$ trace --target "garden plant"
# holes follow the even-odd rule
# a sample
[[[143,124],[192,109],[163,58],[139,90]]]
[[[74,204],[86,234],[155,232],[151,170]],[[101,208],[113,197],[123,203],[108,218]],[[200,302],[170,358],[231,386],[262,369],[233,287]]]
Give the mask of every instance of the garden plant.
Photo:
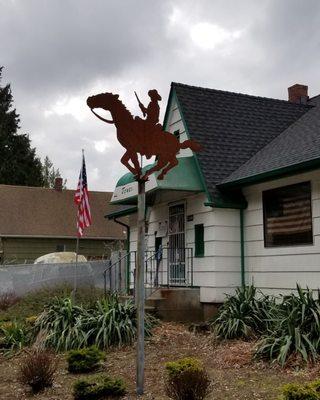
[[[68,371],[72,373],[81,373],[90,372],[96,370],[100,365],[101,361],[105,359],[105,354],[101,351],[95,346],[90,347],[77,350],[70,350],[67,356]]]
[[[174,362],[169,362],[165,364],[167,374],[166,378],[165,387],[166,393],[168,397],[174,400],[202,400],[210,393],[210,385],[211,383],[207,373],[199,360],[194,358],[185,358]]]
[[[85,379],[81,379],[77,380],[74,384],[74,400],[97,400],[109,398],[117,398],[125,395],[126,391],[126,387],[122,379],[114,379],[109,377],[105,375],[94,375],[89,378]]]
[[[57,367],[55,356],[51,351],[43,349],[31,349],[31,350],[24,359],[19,369],[18,379],[21,383],[30,387],[33,393],[39,392],[48,387],[52,386],[54,377]]]
[[[212,326],[219,339],[233,339],[237,338],[248,339],[255,337],[259,338],[258,344],[255,355],[256,358],[272,361],[277,361],[280,365],[285,365],[291,355],[298,356],[306,362],[310,360],[314,361],[318,358],[320,351],[320,297],[319,292],[315,295],[311,289],[302,290],[298,285],[295,293],[277,298],[270,296],[266,297],[252,286],[239,288],[233,296],[229,296],[220,309],[218,315],[212,322]]]

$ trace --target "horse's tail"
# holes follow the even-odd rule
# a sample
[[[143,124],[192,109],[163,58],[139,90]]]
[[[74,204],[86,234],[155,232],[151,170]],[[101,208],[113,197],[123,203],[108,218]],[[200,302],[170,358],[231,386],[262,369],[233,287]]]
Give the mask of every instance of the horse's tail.
[[[190,148],[192,151],[197,152],[201,150],[202,146],[200,144],[193,140],[185,140],[184,142],[180,143],[180,148],[183,149]]]

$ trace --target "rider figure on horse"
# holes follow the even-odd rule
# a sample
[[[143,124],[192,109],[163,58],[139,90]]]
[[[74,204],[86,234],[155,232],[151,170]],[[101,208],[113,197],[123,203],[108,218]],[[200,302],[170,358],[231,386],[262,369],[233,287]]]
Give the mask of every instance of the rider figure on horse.
[[[156,89],[148,90],[148,94],[151,100],[147,108],[138,100],[139,102],[139,106],[144,116],[146,116],[146,117],[145,121],[149,123],[154,127],[162,129],[162,125],[160,124],[159,123],[159,118],[160,108],[158,102],[162,100],[161,96],[158,93]]]

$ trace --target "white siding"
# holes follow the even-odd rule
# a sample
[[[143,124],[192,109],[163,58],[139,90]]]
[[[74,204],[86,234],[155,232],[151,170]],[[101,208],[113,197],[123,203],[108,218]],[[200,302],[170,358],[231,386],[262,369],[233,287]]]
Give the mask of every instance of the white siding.
[[[244,215],[245,231],[245,262],[247,282],[253,283],[267,293],[272,293],[287,292],[295,288],[297,283],[315,289],[320,288],[320,170],[315,171],[281,179],[248,187],[244,189],[244,194],[248,202],[248,207],[245,211]],[[312,209],[313,231],[314,243],[310,245],[271,247],[264,247],[264,239],[262,193],[265,190],[271,189],[297,183],[311,180],[312,200]]]
[[[182,142],[188,139],[184,125],[177,105],[175,102],[172,102],[170,109],[167,125],[166,130],[172,133],[174,133],[174,131],[179,130],[180,136],[180,142]],[[192,156],[192,151],[189,149],[182,149],[177,156],[178,157],[185,157]]]
[[[233,291],[235,287],[240,286],[240,246],[239,211],[228,209],[214,209],[204,206],[206,199],[204,193],[187,197],[181,200],[185,205],[185,210],[186,216],[193,215],[193,221],[186,221],[186,247],[195,248],[194,237],[194,224],[204,224],[205,253],[204,257],[194,257],[193,263],[194,277],[193,281],[195,286],[200,286],[200,297],[202,302],[222,302],[225,294]],[[155,242],[155,233],[159,228],[159,222],[163,223],[168,220],[169,202],[154,205],[149,213],[148,224],[148,232],[146,240],[148,250],[154,250]],[[136,250],[137,231],[135,223],[131,226],[130,245],[130,250]],[[169,238],[165,236],[162,240],[163,247],[167,247]]]

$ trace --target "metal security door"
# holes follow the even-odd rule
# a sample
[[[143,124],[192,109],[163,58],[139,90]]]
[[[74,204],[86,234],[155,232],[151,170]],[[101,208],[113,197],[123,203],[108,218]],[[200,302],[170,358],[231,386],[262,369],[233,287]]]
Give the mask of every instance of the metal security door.
[[[177,204],[169,207],[169,238],[168,261],[168,275],[169,285],[184,286],[186,285],[185,245],[185,204]]]

